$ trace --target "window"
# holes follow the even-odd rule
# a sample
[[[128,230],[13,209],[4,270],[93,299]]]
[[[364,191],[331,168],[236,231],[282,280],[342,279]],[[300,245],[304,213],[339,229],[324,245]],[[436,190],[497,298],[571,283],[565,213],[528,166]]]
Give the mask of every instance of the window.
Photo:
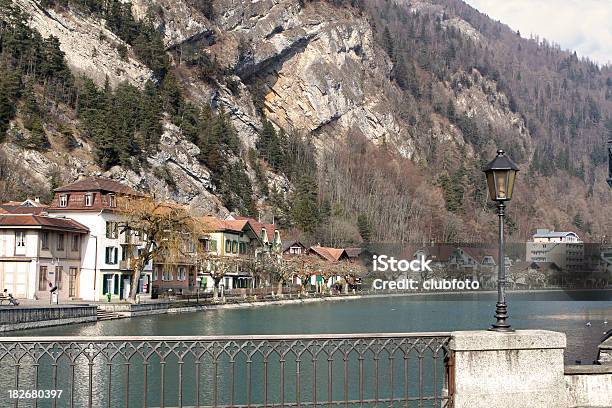
[[[62,289],[62,281],[63,267],[61,266],[56,266],[55,269],[55,280],[56,286],[58,287],[58,291]]]
[[[69,195],[65,194],[63,194],[59,196],[59,207],[67,207],[69,199]]]
[[[41,234],[41,249],[46,250],[50,249],[49,248],[49,232],[47,231],[42,231]]]
[[[157,281],[159,276],[159,268],[157,267],[155,267],[152,273],[152,281]]]
[[[238,253],[238,241],[234,241],[236,240],[232,241],[232,252],[234,253]]]
[[[226,253],[230,253],[231,251],[231,242],[230,240],[226,240],[225,245],[225,251]]]
[[[116,198],[114,194],[108,194],[108,203],[109,207],[116,207]]]
[[[44,291],[48,289],[47,284],[47,266],[40,266],[39,271],[38,290],[40,291]]]
[[[59,251],[63,251],[64,249],[64,234],[62,233],[58,233],[57,236],[57,242],[56,249]]]
[[[70,267],[69,272],[69,297],[76,297],[77,289],[76,284],[77,286],[77,279],[78,269],[75,267]]]
[[[91,193],[86,193],[84,197],[84,205],[88,207],[92,206],[93,204],[93,194]]]
[[[112,239],[116,239],[118,236],[118,223],[109,221],[107,221],[106,224],[106,238]]]
[[[186,273],[185,268],[184,266],[179,266],[178,269],[177,275],[177,279],[180,281],[184,281],[186,277]]]
[[[209,243],[209,251],[216,252],[217,250],[217,240],[210,240]]]
[[[105,260],[106,264],[110,264],[112,265],[117,264],[118,258],[118,248],[116,247],[106,247],[105,252]]]
[[[167,281],[172,281],[173,279],[171,271],[167,269],[166,268],[163,272],[162,280]]]
[[[79,251],[79,247],[80,239],[79,235],[75,234],[72,237],[72,243],[71,247],[72,251]]]
[[[242,254],[246,254],[246,243],[242,242],[240,242],[239,245],[239,253]]]
[[[17,249],[20,250],[25,249],[26,241],[26,232],[24,231],[16,231],[15,234],[15,244]]]

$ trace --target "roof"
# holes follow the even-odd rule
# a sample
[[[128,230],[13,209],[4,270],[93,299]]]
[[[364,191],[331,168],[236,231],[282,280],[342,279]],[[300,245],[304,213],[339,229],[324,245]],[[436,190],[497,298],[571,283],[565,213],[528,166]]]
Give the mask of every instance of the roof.
[[[288,250],[290,248],[294,246],[299,246],[305,249],[307,248],[304,244],[297,240],[293,240],[291,241],[283,242],[282,247],[282,251],[284,252]]]
[[[259,237],[249,222],[245,220],[225,220],[212,216],[204,216],[200,217],[195,217],[196,222],[198,223],[203,233],[204,232],[219,232],[223,231],[238,232],[244,232],[245,228],[252,231],[255,236]]]
[[[274,234],[277,229],[275,224],[265,223],[260,222],[251,217],[235,216],[230,216],[235,220],[248,221],[261,239],[263,239],[262,232],[265,228],[266,232],[268,241],[272,241],[274,238]]]
[[[452,245],[442,244],[435,244],[431,245],[417,247],[409,246],[407,251],[412,253],[406,255],[411,257],[415,255],[417,251],[423,251],[426,255],[427,259],[431,259],[435,262],[447,262],[452,255],[455,251],[457,247]]]
[[[498,261],[498,250],[493,248],[486,248],[464,247],[460,247],[461,250],[476,260],[480,262],[487,256],[492,257],[497,264]]]
[[[39,214],[47,210],[47,206],[28,206],[16,205],[5,203],[0,205],[0,214]]]
[[[29,198],[23,201],[10,201],[0,204],[3,205],[15,206],[30,207],[46,207],[46,205],[38,201],[38,198],[32,199]]]
[[[60,187],[54,190],[56,192],[72,192],[95,191],[113,192],[120,194],[138,196],[143,196],[143,194],[120,182],[106,178],[96,177],[87,177],[77,181]]]
[[[336,248],[317,246],[313,246],[309,248],[309,251],[315,252],[317,254],[322,258],[327,260],[331,262],[336,262],[343,259],[349,258],[345,250],[340,248]]]
[[[571,235],[578,237],[576,233],[569,231],[552,231],[545,229],[538,229],[534,235],[534,237],[541,238],[560,238],[565,237]]]
[[[8,228],[12,227],[23,228],[28,228],[62,230],[84,233],[88,233],[89,229],[85,226],[71,219],[67,218],[52,217],[30,214],[4,214],[0,216],[0,228]]]

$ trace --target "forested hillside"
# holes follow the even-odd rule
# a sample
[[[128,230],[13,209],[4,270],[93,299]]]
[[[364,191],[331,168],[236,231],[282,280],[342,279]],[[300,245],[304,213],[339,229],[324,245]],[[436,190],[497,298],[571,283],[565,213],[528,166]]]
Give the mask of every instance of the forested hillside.
[[[522,168],[514,199],[509,208],[508,227],[513,240],[525,239],[537,227],[572,229],[591,241],[610,234],[611,195],[605,182],[605,141],[612,136],[612,71],[539,38],[526,38],[457,0],[402,1],[263,1],[247,4],[231,0],[135,0],[128,4],[117,0],[0,0],[0,200],[39,195],[48,198],[50,188],[84,174],[104,174],[163,197],[189,204],[196,212],[260,216],[307,240],[335,245],[374,241],[482,241],[494,235],[495,210],[487,201],[481,166],[503,147]]]

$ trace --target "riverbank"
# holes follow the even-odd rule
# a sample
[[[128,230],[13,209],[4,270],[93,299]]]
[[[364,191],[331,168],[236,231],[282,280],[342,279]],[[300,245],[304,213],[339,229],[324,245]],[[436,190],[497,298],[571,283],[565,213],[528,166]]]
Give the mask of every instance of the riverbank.
[[[395,292],[380,293],[362,292],[345,295],[304,296],[288,295],[283,298],[254,300],[250,299],[232,299],[228,302],[224,303],[189,304],[189,302],[173,301],[152,301],[135,304],[125,302],[121,303],[94,303],[87,305],[93,309],[98,309],[98,312],[87,316],[72,318],[45,318],[46,314],[43,312],[39,313],[40,319],[33,319],[15,324],[8,324],[0,325],[0,332],[48,327],[51,326],[70,325],[116,319],[156,315],[200,312],[229,309],[244,309],[275,306],[344,301],[378,298],[409,297],[433,297],[441,300],[456,300],[465,295],[495,295],[497,291],[463,291]],[[546,294],[555,293],[573,295],[584,291],[571,291],[560,289],[539,289],[537,290],[517,290],[508,292],[509,296],[525,294]],[[30,309],[45,310],[57,309],[58,306],[29,306],[25,308],[3,308],[3,310],[17,311]],[[593,293],[605,294],[608,299],[612,299],[612,289],[592,290]],[[80,306],[67,304],[66,306]],[[439,299],[445,297],[448,299]]]
[[[438,297],[447,296],[459,296],[469,294],[496,294],[496,291],[476,291],[472,292],[458,291],[406,292],[366,293],[342,295],[290,298],[251,300],[241,300],[236,302],[222,303],[214,303],[182,306],[180,302],[128,304],[98,304],[101,309],[115,312],[122,315],[118,317],[134,317],[158,314],[177,314],[211,310],[230,309],[239,309],[269,306],[275,306],[349,300],[356,300],[368,298],[413,297],[434,296]],[[510,291],[508,295],[517,294],[542,293],[564,293],[573,292],[578,293],[583,291],[577,290],[571,291],[559,289],[541,289],[539,290],[520,290]],[[609,293],[612,301],[612,289],[596,289],[597,293]]]

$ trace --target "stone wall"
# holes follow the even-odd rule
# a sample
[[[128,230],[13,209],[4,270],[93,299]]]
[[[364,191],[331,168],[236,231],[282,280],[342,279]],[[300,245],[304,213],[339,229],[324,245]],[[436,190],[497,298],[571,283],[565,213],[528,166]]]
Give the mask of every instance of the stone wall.
[[[612,407],[612,365],[579,365],[577,366],[565,366],[565,374],[566,388],[568,392],[568,408],[576,408],[588,407],[607,408]]]
[[[527,330],[508,333],[481,331],[453,332],[451,336],[450,349],[453,356],[453,383],[448,385],[454,392],[454,408],[612,408],[612,365],[592,366],[564,366],[564,351],[566,344],[566,334],[549,331],[535,330]]]
[[[44,327],[76,323],[93,322],[97,321],[97,309],[95,306],[83,305],[65,305],[61,306],[37,307],[4,307],[0,308],[0,332]]]

